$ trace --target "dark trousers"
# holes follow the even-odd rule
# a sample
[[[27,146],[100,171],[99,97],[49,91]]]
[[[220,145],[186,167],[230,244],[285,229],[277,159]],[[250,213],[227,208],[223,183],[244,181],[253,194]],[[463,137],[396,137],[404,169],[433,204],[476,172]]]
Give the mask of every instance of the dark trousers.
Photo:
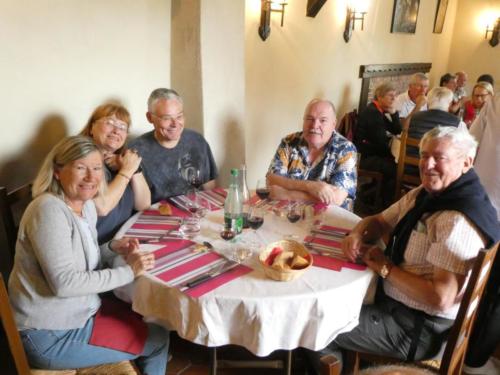
[[[430,316],[410,308],[405,305],[386,296],[381,296],[374,305],[364,305],[361,310],[358,326],[351,331],[341,334],[323,350],[318,352],[306,352],[314,371],[319,373],[321,366],[319,360],[323,355],[332,354],[341,360],[342,356],[342,349],[367,353],[371,353],[398,359],[402,361],[407,360],[414,335],[416,322],[423,318],[423,327],[416,346],[415,360],[431,358],[437,355],[454,320]]]

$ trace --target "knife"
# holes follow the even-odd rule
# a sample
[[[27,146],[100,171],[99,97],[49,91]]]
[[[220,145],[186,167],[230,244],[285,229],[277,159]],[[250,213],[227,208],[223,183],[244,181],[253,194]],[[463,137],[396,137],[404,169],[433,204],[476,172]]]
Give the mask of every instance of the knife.
[[[240,264],[236,262],[233,262],[228,265],[224,267],[216,269],[216,270],[199,277],[187,283],[182,287],[179,289],[182,291],[192,288],[207,281],[220,275],[234,268]]]

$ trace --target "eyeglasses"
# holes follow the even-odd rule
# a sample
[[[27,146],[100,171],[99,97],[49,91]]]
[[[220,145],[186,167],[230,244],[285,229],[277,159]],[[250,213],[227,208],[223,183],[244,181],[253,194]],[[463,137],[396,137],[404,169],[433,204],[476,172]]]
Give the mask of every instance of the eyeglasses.
[[[128,126],[125,122],[116,120],[112,118],[110,118],[104,117],[99,120],[101,123],[108,127],[112,127],[119,131],[126,132],[128,131]]]
[[[174,116],[167,115],[161,116],[159,116],[151,112],[150,113],[152,116],[157,118],[162,122],[166,123],[181,122],[184,120],[184,115],[182,112]]]
[[[475,98],[483,98],[483,99],[489,96],[491,94],[487,93],[489,94],[473,94],[472,96]]]

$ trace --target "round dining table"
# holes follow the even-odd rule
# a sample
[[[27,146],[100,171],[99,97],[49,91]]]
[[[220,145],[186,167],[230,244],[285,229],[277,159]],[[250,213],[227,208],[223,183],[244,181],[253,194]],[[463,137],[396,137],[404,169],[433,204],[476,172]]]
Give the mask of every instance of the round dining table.
[[[277,281],[267,278],[258,258],[259,251],[268,244],[284,238],[293,238],[300,241],[309,234],[312,220],[321,220],[324,224],[351,229],[361,218],[337,206],[331,206],[317,218],[290,223],[285,216],[270,211],[266,213],[263,226],[256,231],[246,229],[231,242],[221,240],[220,233],[223,228],[223,210],[209,212],[201,221],[201,232],[193,240],[200,243],[207,241],[223,256],[230,257],[237,247],[248,246],[254,251],[243,263],[254,270],[196,298],[190,297],[177,288],[167,286],[162,280],[148,273],[139,277],[132,283],[115,291],[118,297],[132,303],[133,310],[177,332],[179,336],[192,342],[210,347],[217,347],[230,344],[242,346],[257,356],[266,356],[278,349],[290,350],[301,347],[313,350],[322,349],[339,334],[350,330],[358,324],[358,318],[363,301],[375,274],[369,269],[359,270],[343,268],[339,271],[312,266],[300,277],[291,281]],[[116,236],[120,238],[137,219],[138,214],[126,222]],[[141,249],[154,251],[159,245],[141,243]]]

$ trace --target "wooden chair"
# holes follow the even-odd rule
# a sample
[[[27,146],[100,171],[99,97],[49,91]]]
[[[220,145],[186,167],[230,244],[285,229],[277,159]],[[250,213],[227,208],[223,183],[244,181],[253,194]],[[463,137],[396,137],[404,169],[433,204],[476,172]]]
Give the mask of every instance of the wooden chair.
[[[374,182],[374,194],[373,203],[368,207],[375,211],[382,206],[382,187],[383,175],[382,173],[365,169],[359,167],[360,154],[358,154],[358,163],[357,167],[358,183],[358,187],[366,183]],[[337,127],[337,132],[339,133],[349,140],[353,142],[357,126],[357,119],[358,115],[356,110],[354,110],[345,114]]]
[[[32,183],[29,183],[9,192],[8,193],[6,187],[0,187],[0,211],[1,219],[3,223],[9,252],[12,261],[14,257],[16,241],[17,241],[18,224],[24,210],[31,200]]]
[[[405,170],[407,166],[412,166],[418,168],[419,162],[419,158],[407,153],[407,146],[410,146],[418,148],[420,140],[415,138],[408,137],[408,130],[404,129],[401,134],[401,141],[397,168],[395,193],[394,200],[396,201],[400,199],[404,192],[416,186],[420,185],[421,181],[419,176],[414,174],[410,174]]]
[[[438,373],[442,375],[458,375],[462,374],[462,369],[469,339],[484,290],[488,280],[492,266],[494,260],[499,246],[499,242],[489,249],[484,249],[479,252],[473,267],[457,316],[448,336],[443,355],[439,366]],[[344,366],[344,373],[356,375],[359,371],[359,364],[361,359],[371,362],[378,363],[394,363],[401,362],[400,360],[366,353],[354,352],[347,352],[345,357]],[[331,369],[327,366],[327,359],[321,360],[324,364],[325,374],[334,375],[338,374],[337,370],[334,365]],[[430,367],[424,362],[417,363],[423,367]]]
[[[14,318],[3,276],[0,273],[0,319],[4,328],[9,346],[18,375],[67,375],[82,374],[102,375],[109,374],[136,375],[141,374],[130,361],[125,361],[113,364],[109,364],[86,368],[75,370],[44,370],[30,369],[27,359]]]

